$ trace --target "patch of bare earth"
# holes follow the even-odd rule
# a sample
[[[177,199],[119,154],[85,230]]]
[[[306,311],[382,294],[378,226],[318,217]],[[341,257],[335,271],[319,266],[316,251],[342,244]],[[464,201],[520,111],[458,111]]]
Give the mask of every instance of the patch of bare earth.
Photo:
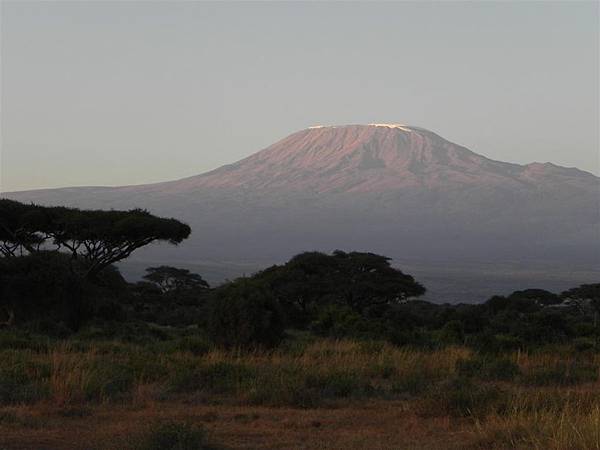
[[[346,405],[338,408],[304,409],[214,405],[189,405],[181,403],[156,403],[137,407],[109,405],[80,410],[62,410],[50,407],[19,407],[2,409],[14,418],[13,423],[0,423],[0,449],[12,450],[125,449],[130,439],[147,429],[150,424],[170,420],[203,425],[208,432],[211,442],[226,449],[446,449],[463,448],[469,435],[465,422],[447,418],[422,418],[407,410],[402,402],[378,401]]]

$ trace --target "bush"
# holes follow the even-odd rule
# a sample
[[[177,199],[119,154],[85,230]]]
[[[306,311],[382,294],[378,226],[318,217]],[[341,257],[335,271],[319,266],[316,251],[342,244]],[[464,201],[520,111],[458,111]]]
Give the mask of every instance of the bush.
[[[523,349],[525,345],[523,341],[517,337],[511,335],[501,334],[493,334],[489,332],[488,332],[472,336],[470,340],[467,343],[471,345],[481,353],[496,354]]]
[[[540,367],[534,368],[528,373],[521,378],[521,382],[525,384],[537,386],[560,385],[572,385],[590,382],[596,382],[598,378],[598,367],[591,364],[579,362],[572,362],[568,363],[561,363],[548,367]]]
[[[587,337],[580,337],[575,339],[574,339],[572,343],[575,350],[579,352],[586,352],[591,351],[596,348],[596,343],[594,339]]]
[[[234,394],[243,386],[249,384],[256,379],[256,372],[250,367],[240,364],[225,362],[218,362],[214,364],[199,366],[194,364],[186,365],[178,369],[176,373],[171,376],[168,387],[168,392],[181,393],[194,392],[201,391],[214,394]]]
[[[130,392],[134,382],[134,376],[132,368],[125,365],[116,363],[107,358],[96,362],[92,368],[90,368],[89,377],[85,386],[84,395],[87,400],[102,400],[117,399]]]
[[[49,339],[42,337],[29,335],[28,333],[25,333],[14,330],[0,330],[0,351],[5,350],[29,350],[40,353],[47,352],[49,347]]]
[[[282,340],[284,333],[284,327],[283,316],[277,303],[268,289],[259,282],[246,279],[239,279],[216,290],[210,304],[209,334],[216,344],[227,348],[260,346],[271,347],[276,346]]]
[[[416,371],[414,372],[410,372],[401,376],[394,378],[391,388],[392,393],[397,394],[408,394],[414,396],[418,395],[426,391],[427,388],[431,386],[432,381],[430,376],[423,372]]]
[[[368,335],[370,330],[374,323],[370,322],[353,309],[348,306],[342,305],[330,304],[320,309],[316,318],[310,325],[311,330],[319,335],[339,338],[351,336],[358,337]]]
[[[207,444],[207,438],[206,433],[203,428],[186,423],[168,422],[156,426],[140,439],[139,442],[134,444],[133,448],[137,450],[207,450],[215,448]]]
[[[293,366],[286,366],[267,370],[262,370],[249,392],[249,401],[254,404],[278,406],[291,406],[303,408],[312,408],[321,406],[326,401],[348,398],[359,398],[372,395],[375,391],[368,381],[362,379],[360,375],[349,371],[309,372],[300,370]]]
[[[442,344],[447,344],[451,345],[456,344],[462,344],[465,338],[464,333],[464,327],[462,323],[456,320],[451,320],[444,325],[440,331],[438,335],[439,342]]]
[[[319,393],[320,397],[327,398],[338,398],[359,397],[369,393],[373,390],[369,383],[362,380],[359,375],[349,372],[339,371],[335,371],[330,373],[311,375],[306,378],[304,387],[309,390],[314,389]]]
[[[38,401],[48,396],[48,385],[45,381],[49,375],[49,366],[35,362],[26,351],[11,351],[7,350],[0,353],[0,404],[30,403]]]
[[[205,338],[201,336],[184,336],[176,341],[172,344],[169,345],[174,351],[189,352],[196,356],[201,356],[209,352],[214,346]]]
[[[467,378],[462,377],[458,377],[443,382],[427,393],[423,406],[422,412],[427,415],[448,415],[458,417],[472,416],[481,417],[491,413],[497,413],[507,408],[508,398],[506,393],[496,386],[485,384],[477,384]]]
[[[486,356],[479,356],[474,358],[458,360],[456,366],[458,374],[467,377],[473,377],[489,381],[495,380],[510,381],[520,374],[519,366],[514,362],[507,358],[497,358]]]

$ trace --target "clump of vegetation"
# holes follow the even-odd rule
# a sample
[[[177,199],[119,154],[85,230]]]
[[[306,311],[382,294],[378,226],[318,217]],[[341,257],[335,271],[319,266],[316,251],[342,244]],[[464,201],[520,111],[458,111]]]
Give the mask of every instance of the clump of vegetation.
[[[422,412],[427,415],[446,415],[459,417],[466,416],[482,417],[492,413],[499,413],[505,410],[508,404],[509,398],[507,393],[497,386],[488,384],[478,384],[466,378],[456,377],[444,381],[438,384],[425,395]]]
[[[494,357],[477,355],[478,356],[463,360],[459,360],[457,364],[457,372],[461,375],[468,377],[474,377],[486,381],[513,381],[520,373],[520,368],[515,362],[508,358],[504,357]]]
[[[143,436],[137,438],[136,442],[131,446],[131,450],[216,450],[216,448],[209,444],[206,431],[201,427],[188,423],[168,422],[153,425]]]
[[[235,347],[263,346],[272,347],[280,342],[284,333],[284,323],[282,314],[278,305],[271,293],[265,286],[254,280],[240,279],[216,290],[211,305],[209,325],[209,332],[216,343],[228,348]]]

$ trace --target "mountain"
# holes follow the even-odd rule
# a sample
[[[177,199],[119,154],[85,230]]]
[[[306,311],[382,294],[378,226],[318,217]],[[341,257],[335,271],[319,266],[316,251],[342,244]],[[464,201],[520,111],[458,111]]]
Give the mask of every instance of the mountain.
[[[403,267],[418,267],[434,285],[432,289],[447,300],[439,286],[452,284],[445,274],[467,270],[469,280],[454,290],[463,297],[488,294],[482,286],[495,277],[508,275],[507,289],[513,279],[534,280],[522,274],[536,272],[541,284],[550,285],[558,273],[565,279],[564,284],[596,277],[600,256],[600,179],[590,173],[549,163],[515,164],[488,159],[422,128],[396,124],[372,124],[368,125],[319,126],[301,130],[240,161],[197,176],[169,182],[137,186],[69,188],[8,193],[2,195],[21,201],[95,208],[146,208],[157,214],[177,217],[192,225],[193,237],[178,248],[159,246],[138,252],[136,260],[238,267],[259,267],[286,259],[302,250],[365,249],[393,257]]]

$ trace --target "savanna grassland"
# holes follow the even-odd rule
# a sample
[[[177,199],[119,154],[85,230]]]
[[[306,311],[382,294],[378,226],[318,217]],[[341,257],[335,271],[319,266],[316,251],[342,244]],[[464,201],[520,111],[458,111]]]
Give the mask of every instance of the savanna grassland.
[[[166,327],[149,327],[144,338],[107,337],[105,330],[90,328],[64,341],[5,331],[0,338],[0,449],[259,449],[459,449],[600,449],[600,393],[598,381],[599,355],[588,350],[557,346],[530,352],[517,351],[485,355],[461,346],[448,346],[437,349],[419,349],[370,340],[339,340],[315,338],[305,334],[290,334],[276,350],[220,350],[196,331],[175,331]]]
[[[314,251],[298,254],[285,263],[212,287],[198,274],[172,266],[148,267],[141,281],[126,281],[115,265],[137,249],[158,241],[178,244],[190,236],[190,227],[174,219],[156,217],[145,211],[102,211],[32,205],[0,200],[0,450],[373,449],[600,449],[600,283],[583,285],[558,293],[535,288],[492,297],[477,304],[441,304],[418,300],[427,290],[417,279],[393,266],[389,257],[375,253],[337,250],[329,254]]]

